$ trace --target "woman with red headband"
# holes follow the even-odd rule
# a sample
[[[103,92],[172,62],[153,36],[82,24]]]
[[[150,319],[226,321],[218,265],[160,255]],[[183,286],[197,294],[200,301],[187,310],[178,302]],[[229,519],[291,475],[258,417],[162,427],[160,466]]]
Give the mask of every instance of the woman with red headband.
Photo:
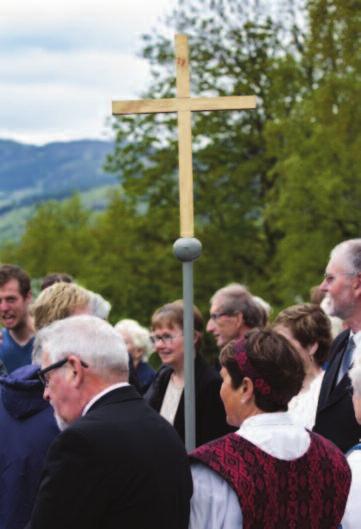
[[[350,485],[350,471],[344,456],[331,442],[295,423],[287,412],[289,400],[300,391],[305,373],[301,356],[284,337],[271,330],[253,330],[245,339],[230,343],[221,352],[222,375],[223,383],[220,391],[229,424],[239,427],[237,431],[197,448],[191,455],[194,490],[192,501],[190,529],[276,529],[337,528],[342,518]]]

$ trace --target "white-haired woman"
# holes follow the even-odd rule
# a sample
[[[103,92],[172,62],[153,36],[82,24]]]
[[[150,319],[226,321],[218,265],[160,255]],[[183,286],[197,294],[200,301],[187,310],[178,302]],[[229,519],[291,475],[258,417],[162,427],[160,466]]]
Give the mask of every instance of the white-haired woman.
[[[347,453],[347,459],[351,469],[352,475],[351,487],[342,524],[342,529],[360,529],[361,509],[360,499],[361,497],[361,441]],[[349,373],[353,390],[353,405],[357,422],[361,425],[361,347],[360,345],[355,349],[354,358],[354,363]]]
[[[142,394],[144,394],[152,382],[155,376],[155,372],[146,361],[153,349],[152,343],[150,339],[150,334],[148,330],[140,325],[137,321],[130,319],[122,319],[115,326],[115,330],[121,335],[124,340],[131,358],[137,380],[138,388]]]

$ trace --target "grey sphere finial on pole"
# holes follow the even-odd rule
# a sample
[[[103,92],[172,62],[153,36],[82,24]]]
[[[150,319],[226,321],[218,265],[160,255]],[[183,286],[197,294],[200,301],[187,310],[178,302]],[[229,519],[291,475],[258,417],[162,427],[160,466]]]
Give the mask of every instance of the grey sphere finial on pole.
[[[176,240],[173,246],[173,251],[175,256],[182,262],[188,262],[196,260],[201,254],[202,249],[202,245],[200,241],[193,237],[183,237]]]
[[[195,355],[194,346],[194,324],[193,301],[193,261],[197,259],[201,254],[202,246],[200,241],[193,237],[183,237],[178,239],[173,246],[173,250],[176,257],[182,262],[183,282],[183,287],[184,319],[183,325],[184,339],[184,373],[185,377],[184,400],[185,424],[185,443],[187,451],[191,451],[195,448],[196,442],[195,427],[196,429],[195,416],[195,390],[194,367],[194,359]]]

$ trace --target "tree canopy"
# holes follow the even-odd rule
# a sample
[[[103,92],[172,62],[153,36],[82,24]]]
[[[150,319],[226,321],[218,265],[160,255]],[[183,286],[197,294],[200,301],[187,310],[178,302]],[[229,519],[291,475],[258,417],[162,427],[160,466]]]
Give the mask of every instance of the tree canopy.
[[[277,1],[270,12],[269,3],[255,0],[184,0],[167,20],[167,27],[188,34],[191,54],[191,82],[193,95],[256,95],[258,104],[255,111],[198,113],[193,116],[193,155],[195,190],[196,235],[203,243],[203,254],[195,266],[195,301],[205,311],[212,293],[228,282],[238,281],[246,284],[278,308],[307,297],[310,287],[318,283],[331,247],[344,238],[358,236],[361,217],[357,207],[360,193],[360,111],[357,96],[360,92],[360,2],[353,0],[310,0],[302,4],[289,0]],[[55,270],[71,272],[84,284],[108,298],[114,306],[113,318],[132,317],[148,324],[150,314],[159,305],[182,296],[180,265],[172,255],[172,243],[178,238],[178,180],[176,115],[164,114],[124,117],[114,120],[115,146],[105,165],[107,171],[119,176],[121,186],[118,195],[111,197],[106,211],[93,218],[75,198],[68,202],[41,206],[28,224],[20,244],[2,249],[2,259],[18,262],[36,276]],[[172,39],[160,31],[144,36],[142,54],[152,67],[152,82],[142,98],[174,97],[175,93],[174,51]]]

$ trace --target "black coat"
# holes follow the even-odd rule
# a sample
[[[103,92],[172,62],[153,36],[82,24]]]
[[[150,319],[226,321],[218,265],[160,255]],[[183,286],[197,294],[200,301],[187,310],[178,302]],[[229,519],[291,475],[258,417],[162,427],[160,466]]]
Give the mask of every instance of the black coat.
[[[222,383],[221,378],[215,369],[209,366],[201,356],[197,355],[195,362],[195,391],[196,407],[195,411],[196,421],[196,447],[216,438],[220,437],[234,430],[226,422],[226,417],[224,407],[219,394],[220,388]],[[168,366],[162,366],[158,372],[155,379],[150,387],[144,397],[153,408],[159,412],[161,408],[164,397],[173,369]],[[185,437],[184,404],[184,391],[183,393],[175,416],[174,427],[184,443]]]
[[[361,436],[361,427],[356,421],[353,408],[352,399],[352,391],[351,382],[347,373],[336,386],[337,376],[348,341],[349,335],[348,330],[341,333],[334,341],[331,348],[330,355],[329,366],[325,374],[321,387],[320,394],[316,416],[316,422],[313,430],[327,438],[336,444],[343,452],[347,452],[350,448],[356,444]]]
[[[191,476],[184,447],[171,426],[148,406],[132,386],[112,390],[97,401],[85,415],[60,434],[50,448],[30,525],[31,529],[148,529],[153,526],[159,529],[187,529],[189,519],[189,504],[192,491]]]

